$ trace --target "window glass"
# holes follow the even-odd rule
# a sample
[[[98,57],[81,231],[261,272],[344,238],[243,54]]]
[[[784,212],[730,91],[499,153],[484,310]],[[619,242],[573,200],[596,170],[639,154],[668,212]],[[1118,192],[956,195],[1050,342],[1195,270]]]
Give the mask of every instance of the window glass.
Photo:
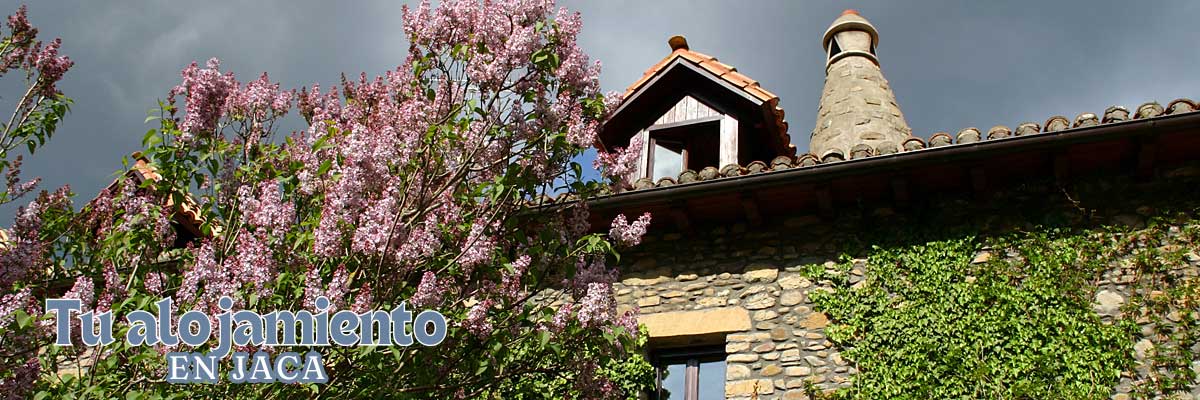
[[[661,369],[662,373],[662,383],[659,400],[683,400],[685,391],[686,365],[682,360],[680,363],[667,365],[666,368]]]
[[[656,181],[661,178],[666,177],[670,177],[675,178],[683,169],[682,146],[676,143],[661,141],[656,141],[653,153],[653,174],[652,178]]]
[[[724,349],[719,346],[704,346],[684,349],[673,349],[657,353],[654,357],[659,379],[658,397],[651,393],[650,399],[695,400],[723,400],[725,396],[725,384],[726,370]]]
[[[726,367],[724,359],[712,361],[702,362],[699,364],[698,387],[699,400],[721,400],[725,399],[725,389]]]

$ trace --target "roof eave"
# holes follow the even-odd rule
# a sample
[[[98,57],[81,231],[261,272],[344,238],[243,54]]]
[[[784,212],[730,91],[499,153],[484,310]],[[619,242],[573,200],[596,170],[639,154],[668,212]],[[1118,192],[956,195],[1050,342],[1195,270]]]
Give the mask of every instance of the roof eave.
[[[935,163],[960,162],[1013,153],[1123,138],[1154,135],[1164,131],[1200,128],[1200,111],[1145,119],[1138,119],[1093,126],[1043,133],[901,152],[889,155],[877,156],[762,173],[719,178],[700,182],[617,193],[588,201],[589,208],[596,210],[622,209],[736,192],[749,191],[778,186],[822,181],[844,176],[861,175],[882,171],[892,172]]]

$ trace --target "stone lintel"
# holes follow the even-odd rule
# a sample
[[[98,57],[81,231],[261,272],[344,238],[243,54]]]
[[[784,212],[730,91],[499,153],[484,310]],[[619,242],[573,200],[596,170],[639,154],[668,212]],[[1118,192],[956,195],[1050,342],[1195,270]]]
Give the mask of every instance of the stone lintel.
[[[725,344],[725,334],[750,330],[751,322],[749,312],[741,307],[723,307],[700,310],[667,312],[639,315],[639,322],[648,328],[650,345],[658,348],[704,344]]]

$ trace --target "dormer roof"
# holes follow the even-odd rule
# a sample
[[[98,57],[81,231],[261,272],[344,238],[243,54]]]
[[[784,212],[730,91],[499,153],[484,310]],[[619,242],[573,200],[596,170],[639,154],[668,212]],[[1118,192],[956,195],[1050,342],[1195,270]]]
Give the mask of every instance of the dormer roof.
[[[616,134],[620,131],[628,131],[632,124],[625,120],[631,118],[629,111],[636,110],[658,109],[645,105],[648,96],[669,106],[668,102],[679,100],[656,94],[647,96],[659,83],[670,80],[671,76],[689,74],[701,76],[736,94],[747,104],[760,109],[763,117],[764,127],[773,137],[773,144],[779,153],[794,154],[796,149],[791,143],[784,110],[778,106],[779,97],[761,86],[756,80],[737,71],[735,67],[721,62],[715,57],[691,50],[685,38],[677,35],[669,40],[672,52],[645,71],[642,77],[628,87],[624,93],[623,100],[606,125],[605,131],[601,136],[601,150],[624,146],[630,137]],[[654,117],[637,115],[634,119],[647,118],[652,121]]]

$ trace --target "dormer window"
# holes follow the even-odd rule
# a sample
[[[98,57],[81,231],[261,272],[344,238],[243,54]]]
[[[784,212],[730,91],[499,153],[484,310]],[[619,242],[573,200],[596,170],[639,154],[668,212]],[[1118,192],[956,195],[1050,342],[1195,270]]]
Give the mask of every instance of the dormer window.
[[[636,164],[623,179],[629,184],[617,190],[646,188],[681,180],[682,172],[695,170],[697,176],[712,176],[712,170],[719,170],[727,165],[740,166],[755,161],[765,162],[782,155],[791,156],[796,152],[790,141],[782,109],[778,107],[778,97],[761,87],[758,82],[713,57],[690,50],[682,36],[670,39],[672,52],[643,75],[642,79],[630,86],[623,100],[604,125],[597,144],[602,151],[611,151],[639,143],[641,151]]]
[[[684,169],[700,170],[706,167],[719,167],[720,141],[720,118],[708,118],[703,120],[649,130],[650,151],[646,170],[651,172],[650,177],[655,180],[665,177],[676,178]]]

